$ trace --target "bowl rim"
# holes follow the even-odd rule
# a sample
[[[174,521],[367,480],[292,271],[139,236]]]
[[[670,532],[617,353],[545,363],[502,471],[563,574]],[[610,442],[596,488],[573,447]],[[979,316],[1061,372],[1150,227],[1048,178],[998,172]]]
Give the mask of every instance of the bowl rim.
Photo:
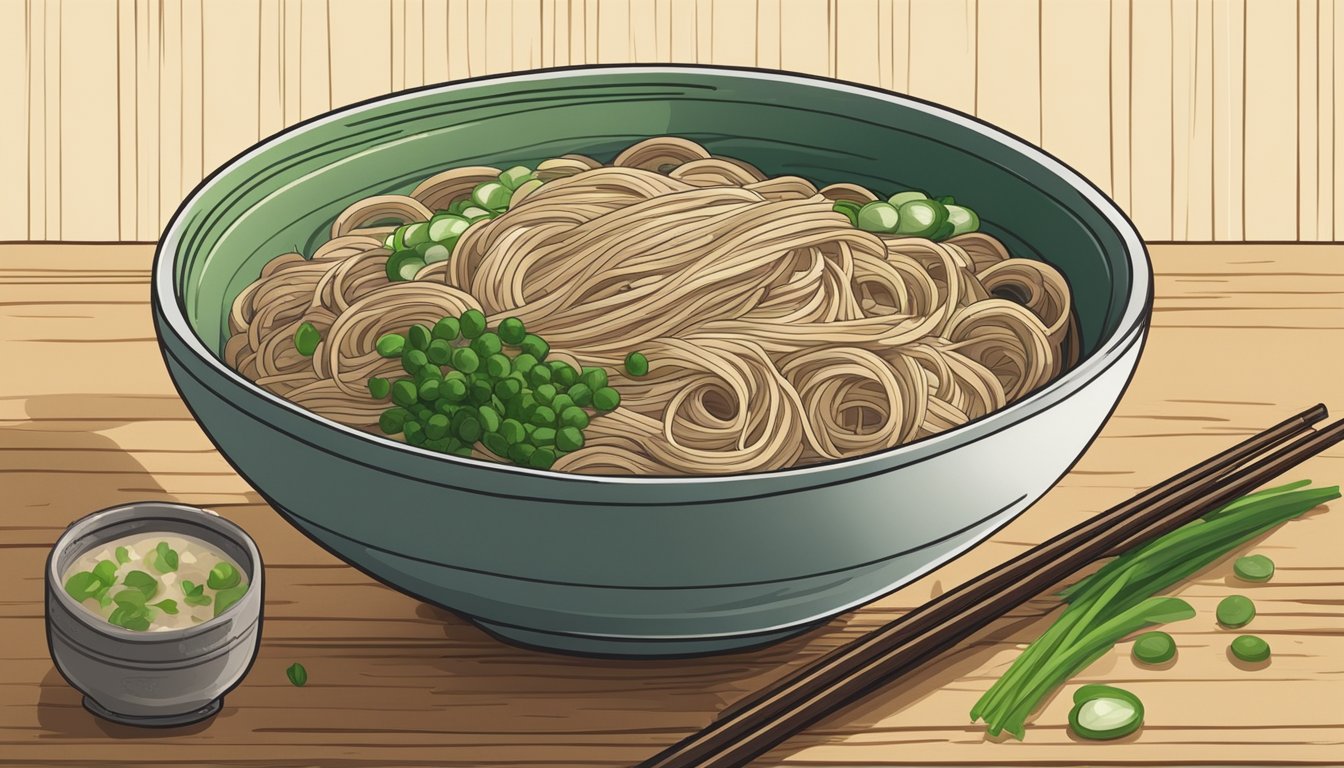
[[[144,518],[170,518],[180,520],[230,540],[245,550],[251,560],[247,595],[256,592],[262,582],[263,566],[259,550],[254,540],[237,524],[205,508],[165,501],[136,501],[92,512],[70,523],[53,544],[49,552],[44,570],[48,593],[82,625],[114,639],[141,644],[150,644],[179,641],[208,633],[230,618],[235,618],[245,601],[241,598],[223,612],[195,625],[158,631],[134,631],[117,626],[91,613],[66,592],[63,579],[57,568],[59,554],[81,536]],[[50,626],[52,618],[48,611],[45,622]],[[258,601],[257,621],[260,621],[261,605]]]
[[[1147,250],[1132,220],[1090,180],[1049,152],[994,124],[951,107],[878,87],[812,74],[753,67],[674,63],[647,65],[616,63],[564,66],[486,75],[426,85],[375,96],[310,117],[258,141],[207,174],[188,194],[174,212],[156,246],[151,272],[151,302],[166,326],[194,356],[237,388],[310,422],[377,447],[468,468],[559,481],[629,487],[649,487],[739,483],[749,481],[812,476],[815,484],[828,484],[827,472],[879,462],[895,462],[892,467],[870,468],[860,476],[922,461],[990,436],[1033,417],[1082,390],[1123,359],[1133,343],[1141,343],[1149,321],[1153,298],[1153,272]],[[589,475],[536,469],[439,453],[350,427],[303,408],[249,381],[207,348],[186,319],[182,298],[175,289],[174,267],[187,213],[202,195],[233,170],[290,137],[351,116],[366,109],[435,94],[449,94],[482,85],[582,77],[586,74],[621,75],[666,75],[689,74],[770,81],[890,102],[956,124],[1027,158],[1068,184],[1113,227],[1122,242],[1132,281],[1115,329],[1095,350],[1051,382],[1023,398],[965,424],[919,440],[851,458],[777,470],[713,475]],[[309,443],[320,450],[332,452],[331,446]],[[160,338],[161,352],[172,354]],[[442,482],[422,476],[425,482]]]

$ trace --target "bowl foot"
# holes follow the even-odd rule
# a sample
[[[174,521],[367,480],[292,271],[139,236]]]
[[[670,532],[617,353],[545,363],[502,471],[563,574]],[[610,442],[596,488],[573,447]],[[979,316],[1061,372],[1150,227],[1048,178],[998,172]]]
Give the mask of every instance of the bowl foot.
[[[200,708],[189,712],[171,715],[149,716],[128,715],[111,711],[85,695],[83,699],[83,706],[96,716],[116,723],[139,727],[173,727],[191,724],[210,718],[222,709],[222,698],[217,698]]]
[[[472,619],[475,624],[490,634],[506,642],[545,651],[591,656],[641,657],[648,658],[697,656],[737,651],[769,645],[806,632],[826,622],[813,623],[769,633],[736,636],[680,639],[628,638],[552,633],[496,624],[487,621]]]

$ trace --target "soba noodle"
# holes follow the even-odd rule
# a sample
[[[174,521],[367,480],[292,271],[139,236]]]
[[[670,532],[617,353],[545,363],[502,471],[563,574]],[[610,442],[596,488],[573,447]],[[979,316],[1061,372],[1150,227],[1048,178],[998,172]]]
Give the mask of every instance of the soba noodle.
[[[273,259],[233,303],[224,361],[261,386],[333,421],[374,432],[385,403],[369,397],[368,378],[402,376],[399,360],[383,358],[373,348],[379,336],[475,308],[494,321],[513,315],[551,344],[551,359],[607,368],[621,407],[592,419],[583,448],[559,457],[554,470],[595,474],[702,475],[774,470],[873,453],[956,427],[1016,401],[1061,374],[1072,355],[1070,294],[1063,277],[1046,263],[1011,257],[999,240],[979,232],[940,241],[863,232],[832,208],[833,200],[876,200],[869,190],[843,183],[819,189],[799,176],[769,177],[745,162],[712,155],[693,142],[662,136],[629,147],[608,166],[575,154],[547,161],[537,168],[542,184],[520,187],[502,216],[470,226],[448,260],[428,265],[407,281],[388,281],[385,221],[420,222],[500,172],[495,167],[454,168],[425,181],[408,195],[383,195],[358,201],[335,220],[330,239],[308,259],[294,252]],[[304,321],[315,325],[323,339],[311,357],[296,352],[293,333]],[[647,354],[652,370],[638,378],[626,375],[621,362],[631,349]],[[477,445],[473,457],[498,460]]]

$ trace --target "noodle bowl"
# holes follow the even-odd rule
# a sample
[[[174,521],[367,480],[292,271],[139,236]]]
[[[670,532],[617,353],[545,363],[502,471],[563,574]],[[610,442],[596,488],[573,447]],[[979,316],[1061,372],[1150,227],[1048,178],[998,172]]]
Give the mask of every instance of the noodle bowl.
[[[552,359],[608,369],[621,406],[592,420],[583,447],[558,458],[554,470],[592,474],[705,475],[775,470],[874,453],[956,427],[1024,397],[1064,372],[1076,351],[1068,285],[1057,271],[1043,262],[1012,257],[998,240],[978,231],[938,241],[863,231],[833,207],[835,200],[876,201],[871,191],[845,183],[819,188],[797,176],[770,177],[743,161],[717,156],[684,139],[661,137],[634,144],[608,165],[573,154],[539,164],[539,184],[519,186],[502,215],[467,228],[449,259],[428,265],[403,282],[388,279],[386,236],[399,224],[427,220],[478,184],[498,177],[497,168],[460,167],[432,176],[407,195],[382,195],[358,201],[335,219],[329,240],[308,259],[294,252],[275,258],[233,304],[224,361],[247,378],[305,408],[347,425],[374,432],[386,403],[369,397],[368,379],[402,375],[400,364],[377,353],[380,336],[476,308],[492,319],[515,316],[550,343]],[[620,363],[632,348],[647,354],[652,369],[645,376],[627,376]],[[311,356],[295,350],[295,331],[306,322],[322,337]],[[496,460],[477,445],[472,457]]]

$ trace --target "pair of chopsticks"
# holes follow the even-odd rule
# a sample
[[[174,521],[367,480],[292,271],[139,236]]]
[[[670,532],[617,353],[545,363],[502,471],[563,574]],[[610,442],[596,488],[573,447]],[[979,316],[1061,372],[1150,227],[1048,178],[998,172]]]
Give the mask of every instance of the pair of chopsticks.
[[[1013,608],[1099,558],[1165,534],[1217,506],[1244,495],[1288,469],[1344,439],[1344,419],[1314,431],[1311,426],[1328,416],[1326,406],[1318,404],[1078,525],[899,618],[836,649],[727,712],[710,725],[642,763],[637,768],[737,768],[825,716],[892,681],[996,620]]]

